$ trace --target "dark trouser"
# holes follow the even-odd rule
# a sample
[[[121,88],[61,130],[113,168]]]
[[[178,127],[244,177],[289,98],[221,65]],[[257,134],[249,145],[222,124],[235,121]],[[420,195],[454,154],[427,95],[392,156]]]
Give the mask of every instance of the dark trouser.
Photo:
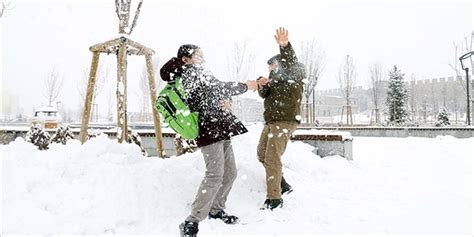
[[[185,219],[188,221],[199,222],[206,218],[210,211],[216,211],[225,209],[225,204],[234,181],[237,176],[237,171],[232,147],[231,140],[224,140],[201,148],[206,166],[206,171],[205,176],[199,188],[192,206],[192,213]]]
[[[260,162],[264,165],[266,173],[267,193],[267,199],[277,199],[281,198],[281,191],[282,167],[281,157],[285,151],[288,142],[292,134],[296,129],[298,125],[296,122],[289,122],[284,121],[280,122],[271,122],[265,125],[262,131],[257,149],[257,155]]]

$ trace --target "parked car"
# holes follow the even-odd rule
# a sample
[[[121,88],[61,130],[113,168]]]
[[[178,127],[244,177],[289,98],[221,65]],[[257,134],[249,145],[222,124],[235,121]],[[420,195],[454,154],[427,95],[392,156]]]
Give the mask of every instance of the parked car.
[[[52,106],[47,106],[36,110],[32,119],[32,125],[40,124],[44,129],[56,129],[58,126],[62,121],[62,119],[56,108]]]

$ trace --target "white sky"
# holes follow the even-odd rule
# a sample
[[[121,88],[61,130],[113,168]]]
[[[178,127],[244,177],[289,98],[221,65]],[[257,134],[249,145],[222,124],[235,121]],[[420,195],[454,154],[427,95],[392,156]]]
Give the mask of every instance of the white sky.
[[[208,66],[219,79],[226,80],[227,58],[231,52],[233,43],[248,40],[250,49],[256,54],[255,67],[249,79],[267,74],[265,60],[279,52],[273,37],[274,31],[278,26],[285,26],[290,31],[290,39],[298,54],[301,42],[316,39],[325,51],[327,66],[316,88],[318,90],[337,88],[336,72],[347,53],[354,57],[358,68],[358,85],[366,86],[369,63],[380,62],[386,70],[396,64],[408,77],[413,74],[420,79],[453,76],[448,64],[453,61],[453,42],[460,41],[472,31],[472,1],[462,0],[429,1],[425,0],[397,0],[331,1],[297,0],[289,1],[245,0],[233,1],[201,0],[144,0],[138,24],[130,38],[155,50],[159,59],[164,62],[176,54],[178,47],[186,42],[196,44],[203,48]],[[76,84],[83,76],[84,68],[90,66],[92,55],[87,47],[118,37],[118,23],[113,0],[77,1],[66,0],[48,1],[11,1],[13,6],[0,20],[2,67],[2,92],[17,95],[20,99],[20,105],[27,112],[46,103],[42,89],[46,75],[54,67],[65,77],[65,85],[59,99],[66,106],[77,108],[80,103]],[[139,111],[138,101],[138,80],[145,60],[136,56],[129,58],[129,111]],[[115,96],[115,59],[112,55],[106,56],[102,55],[100,63],[113,65],[107,86],[99,96],[98,102],[105,111],[108,95]]]

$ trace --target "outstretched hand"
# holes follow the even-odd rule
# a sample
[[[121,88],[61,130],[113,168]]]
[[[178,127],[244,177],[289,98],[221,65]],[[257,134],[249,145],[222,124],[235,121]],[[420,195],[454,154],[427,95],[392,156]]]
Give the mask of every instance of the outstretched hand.
[[[220,102],[220,106],[222,109],[223,110],[226,112],[230,112],[231,110],[232,105],[231,104],[229,100],[223,100],[221,101]]]
[[[276,35],[274,36],[276,41],[280,46],[285,47],[287,46],[289,41],[288,32],[284,27],[280,27],[280,28],[276,30]]]
[[[260,87],[261,86],[265,86],[267,83],[268,85],[269,79],[265,77],[259,77],[259,79],[257,81]]]
[[[248,80],[247,79],[246,84],[249,90],[256,91],[258,88],[257,81],[255,80]]]

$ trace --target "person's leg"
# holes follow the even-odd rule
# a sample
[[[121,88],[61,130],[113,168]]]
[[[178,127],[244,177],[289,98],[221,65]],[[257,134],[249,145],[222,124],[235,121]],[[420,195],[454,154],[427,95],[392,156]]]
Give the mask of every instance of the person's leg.
[[[195,200],[192,205],[192,211],[190,215],[186,218],[186,221],[199,222],[203,220],[208,214],[210,210],[217,193],[221,187],[223,182],[224,170],[224,152],[223,143],[222,141],[201,148],[204,159],[206,166],[206,171],[205,176],[200,186],[196,195]]]
[[[282,166],[281,157],[286,149],[287,144],[292,134],[296,128],[297,124],[292,122],[275,122],[269,124],[269,130],[268,139],[265,156],[265,162],[264,164],[266,172],[267,190],[267,199],[281,199],[281,188],[282,170]]]
[[[266,150],[267,146],[268,139],[268,135],[270,131],[269,127],[268,125],[264,125],[264,127],[261,133],[259,141],[257,148],[257,156],[259,161],[264,165],[265,159]]]
[[[211,207],[211,212],[215,212],[226,209],[225,203],[232,187],[233,183],[237,176],[237,171],[231,140],[223,140],[224,158],[224,175],[222,185],[217,194]]]

